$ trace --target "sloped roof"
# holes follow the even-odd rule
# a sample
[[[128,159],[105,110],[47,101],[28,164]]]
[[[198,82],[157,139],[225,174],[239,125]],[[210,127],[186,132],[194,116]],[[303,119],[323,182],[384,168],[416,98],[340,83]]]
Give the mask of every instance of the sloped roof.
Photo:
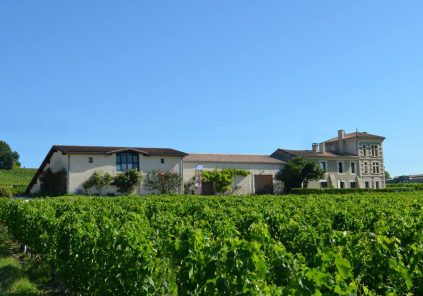
[[[132,151],[148,155],[171,156],[184,156],[188,154],[174,149],[168,148],[152,148],[130,147],[121,147],[99,146],[77,146],[57,145],[53,145],[53,150],[60,151],[64,153],[81,153],[106,154],[110,154],[123,151]]]
[[[343,139],[345,140],[354,138],[371,139],[376,139],[383,140],[386,138],[384,137],[372,134],[370,134],[366,132],[352,132],[354,133],[349,133],[345,134]],[[338,137],[335,137],[324,142],[336,142],[338,141]]]
[[[283,164],[287,162],[272,157],[267,155],[257,155],[235,154],[191,154],[191,153],[183,158],[183,161],[190,162],[217,162],[240,163],[264,163]]]
[[[328,151],[326,152],[318,152],[310,150],[295,150],[281,149],[277,149],[276,151],[271,154],[276,157],[280,156],[284,154],[288,154],[292,156],[299,156],[307,158],[314,157],[330,158],[349,157],[357,157],[356,155],[348,153],[337,153]]]

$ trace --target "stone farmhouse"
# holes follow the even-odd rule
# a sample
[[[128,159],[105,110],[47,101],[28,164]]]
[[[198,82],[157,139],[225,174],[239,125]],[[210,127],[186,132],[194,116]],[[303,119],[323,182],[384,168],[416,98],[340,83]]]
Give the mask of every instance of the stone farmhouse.
[[[249,170],[250,174],[246,176],[237,176],[232,187],[234,194],[263,194],[280,193],[284,186],[275,180],[276,173],[283,168],[290,159],[297,156],[317,161],[326,172],[322,180],[313,181],[308,184],[308,188],[372,188],[376,189],[385,187],[383,154],[383,137],[362,132],[346,133],[339,129],[337,137],[320,143],[314,143],[311,150],[298,150],[278,149],[269,155],[213,154],[191,154],[168,148],[107,147],[97,146],[75,146],[53,145],[27,188],[27,194],[37,194],[40,189],[40,176],[49,168],[54,172],[65,169],[67,176],[67,194],[83,194],[83,183],[96,171],[109,172],[112,176],[131,169],[139,170],[143,175],[154,170],[167,171],[171,170],[184,177],[178,192],[183,193],[188,184],[192,182],[199,171],[229,168]],[[213,184],[203,182],[196,193],[210,195],[215,193]],[[153,193],[145,188],[142,182],[137,189],[137,194],[144,194]],[[116,194],[116,188],[112,186],[106,190],[110,194]]]

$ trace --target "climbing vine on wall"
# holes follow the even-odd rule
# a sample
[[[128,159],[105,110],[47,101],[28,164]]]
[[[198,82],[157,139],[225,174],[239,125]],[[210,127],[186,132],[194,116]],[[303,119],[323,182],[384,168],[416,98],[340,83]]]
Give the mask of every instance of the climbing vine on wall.
[[[220,169],[216,169],[212,171],[204,171],[202,174],[202,181],[207,182],[213,182],[215,186],[216,192],[222,194],[226,192],[230,192],[232,188],[230,187],[233,182],[235,176],[247,176],[251,173],[247,170],[226,168],[221,170]]]

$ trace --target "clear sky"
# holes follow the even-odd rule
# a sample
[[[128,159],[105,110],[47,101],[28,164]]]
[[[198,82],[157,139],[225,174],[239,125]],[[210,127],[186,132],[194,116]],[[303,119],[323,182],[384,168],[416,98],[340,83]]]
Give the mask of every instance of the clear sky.
[[[385,167],[393,175],[423,173],[423,128],[423,1],[215,1],[29,1],[1,0],[0,8],[0,137],[20,153],[22,165],[37,168],[52,144],[169,147],[189,152],[269,154],[277,148],[310,149],[312,143],[335,137],[339,128],[350,132],[358,130],[385,136]]]

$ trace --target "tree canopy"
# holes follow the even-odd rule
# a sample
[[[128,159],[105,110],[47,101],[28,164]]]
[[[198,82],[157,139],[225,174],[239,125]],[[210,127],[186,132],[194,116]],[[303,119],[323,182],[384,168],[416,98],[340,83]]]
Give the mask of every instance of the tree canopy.
[[[13,168],[14,167],[18,167],[20,166],[19,159],[19,155],[16,151],[12,151],[12,150],[8,144],[4,141],[0,141],[0,169],[4,169],[9,170]]]
[[[306,160],[301,157],[295,157],[288,161],[287,165],[276,174],[275,178],[280,181],[284,182],[285,192],[290,192],[292,188],[296,188],[307,187],[308,182],[312,180],[317,180],[322,178],[325,172],[326,171],[322,170],[317,162],[312,160]]]

